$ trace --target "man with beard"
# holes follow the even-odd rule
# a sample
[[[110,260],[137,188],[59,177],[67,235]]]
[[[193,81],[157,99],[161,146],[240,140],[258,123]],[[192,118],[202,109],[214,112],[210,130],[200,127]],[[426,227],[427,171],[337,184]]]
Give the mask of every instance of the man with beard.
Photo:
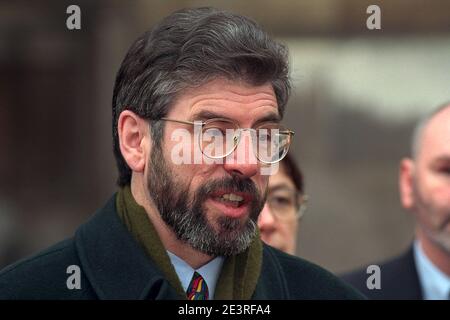
[[[287,50],[269,37],[256,23],[242,16],[208,8],[180,10],[165,18],[152,30],[141,36],[130,48],[117,75],[113,96],[113,132],[114,150],[119,170],[118,193],[69,239],[31,258],[7,268],[0,275],[0,298],[95,299],[331,299],[360,298],[359,294],[336,277],[317,266],[262,244],[255,223],[264,204],[268,180],[268,174],[287,153],[293,132],[283,127],[280,123],[289,94]],[[177,137],[186,138],[180,151]],[[179,156],[187,160],[181,163],[177,161]],[[200,149],[201,161],[197,161]]]
[[[433,299],[445,300],[450,299],[450,104],[444,104],[419,122],[414,131],[412,145],[412,157],[403,159],[400,165],[399,183],[402,206],[412,212],[416,222],[415,235],[415,241],[411,248],[403,255],[385,263],[380,264],[381,289],[368,289],[366,283],[368,276],[365,269],[342,276],[346,280],[371,298],[376,299]]]

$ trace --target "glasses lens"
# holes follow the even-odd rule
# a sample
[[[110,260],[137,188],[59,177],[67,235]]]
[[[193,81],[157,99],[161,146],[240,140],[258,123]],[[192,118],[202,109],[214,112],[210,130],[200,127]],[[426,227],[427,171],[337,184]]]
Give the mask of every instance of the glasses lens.
[[[266,124],[256,129],[257,139],[257,156],[260,161],[264,163],[274,163],[279,161],[284,158],[288,151],[291,139],[291,136],[286,128],[280,125],[276,124]]]
[[[216,159],[225,157],[233,151],[237,143],[238,135],[238,127],[232,122],[225,120],[221,120],[213,119],[205,122],[202,129],[202,135],[200,138],[200,144],[202,151],[204,155],[210,158]]]
[[[296,195],[295,191],[282,190],[274,192],[268,195],[268,200],[267,200],[272,211],[276,216],[278,218],[286,220],[289,219],[294,219],[296,216],[296,205],[297,207],[296,199]]]

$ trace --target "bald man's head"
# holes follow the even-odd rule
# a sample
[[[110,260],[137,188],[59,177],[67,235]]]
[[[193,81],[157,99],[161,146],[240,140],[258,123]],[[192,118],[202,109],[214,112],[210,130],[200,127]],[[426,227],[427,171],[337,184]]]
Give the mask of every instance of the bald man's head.
[[[438,114],[442,111],[444,111],[450,108],[450,102],[446,102],[435,109],[431,112],[425,115],[416,125],[413,132],[411,144],[411,155],[414,160],[420,151],[422,140],[422,136],[425,129],[430,121]]]
[[[413,143],[413,158],[406,158],[401,161],[399,183],[402,203],[403,207],[412,212],[416,220],[417,226],[417,237],[422,240],[426,240],[445,250],[450,256],[450,104],[446,104],[437,109],[421,121],[416,128]]]

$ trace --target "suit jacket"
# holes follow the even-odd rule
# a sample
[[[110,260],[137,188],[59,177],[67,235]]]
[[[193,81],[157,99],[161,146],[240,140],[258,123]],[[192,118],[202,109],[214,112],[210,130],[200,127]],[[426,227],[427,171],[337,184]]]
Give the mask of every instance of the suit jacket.
[[[343,275],[342,278],[356,288],[370,299],[385,300],[423,300],[423,295],[415,263],[413,246],[409,250],[400,256],[384,263],[375,264],[380,266],[381,281],[381,289],[375,289],[369,290],[365,282],[370,275],[366,273],[366,268],[351,272]]]
[[[105,207],[100,210],[86,223],[79,228],[73,237],[58,244],[32,257],[11,265],[0,272],[0,299],[169,299],[181,299],[155,264],[133,238],[118,216],[115,206],[115,197],[111,197]],[[332,274],[313,264],[264,245],[261,273],[252,299],[358,299],[362,297],[358,292]],[[79,267],[81,278],[81,289],[68,289],[67,283],[74,271],[67,268],[74,265]]]

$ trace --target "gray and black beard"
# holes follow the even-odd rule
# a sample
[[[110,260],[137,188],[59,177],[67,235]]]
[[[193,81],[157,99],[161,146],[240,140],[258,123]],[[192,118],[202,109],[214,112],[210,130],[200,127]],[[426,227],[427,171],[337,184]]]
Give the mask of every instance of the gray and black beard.
[[[211,256],[228,256],[238,254],[246,250],[250,245],[257,232],[257,219],[264,205],[265,197],[261,196],[252,180],[248,178],[241,178],[237,175],[209,181],[198,188],[190,199],[189,188],[178,182],[167,165],[160,146],[154,145],[150,161],[148,183],[149,193],[163,220],[173,231],[178,239],[188,244],[197,250]],[[245,192],[252,195],[253,200],[249,205],[250,214],[248,219],[243,225],[239,219],[223,216],[216,219],[217,231],[206,217],[206,210],[203,205],[210,195],[219,189],[224,189],[236,192]]]

